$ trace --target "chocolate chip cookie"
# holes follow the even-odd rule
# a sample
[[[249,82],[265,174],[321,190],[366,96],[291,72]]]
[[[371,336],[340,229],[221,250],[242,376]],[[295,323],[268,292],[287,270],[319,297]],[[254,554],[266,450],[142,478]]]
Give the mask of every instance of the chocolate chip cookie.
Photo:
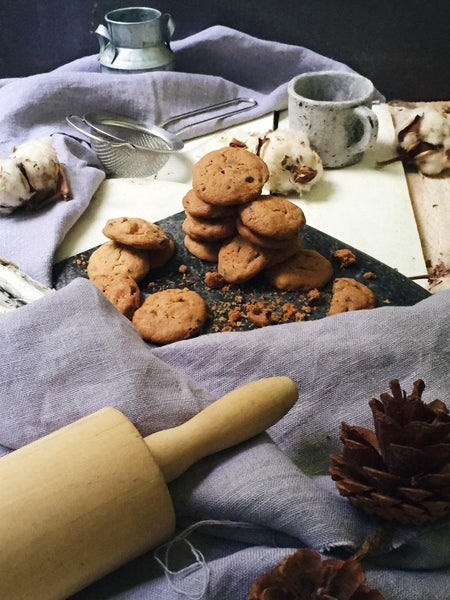
[[[272,285],[279,289],[293,291],[308,291],[314,288],[321,288],[331,279],[333,272],[331,262],[318,252],[310,249],[301,249],[289,259],[277,265],[267,268],[264,273],[267,278]]]
[[[300,236],[297,234],[291,238],[281,240],[266,236],[261,235],[254,232],[243,224],[239,217],[237,217],[236,222],[237,230],[240,235],[256,245],[266,248],[273,249],[284,249],[290,247],[295,240]]]
[[[109,219],[106,223],[102,231],[104,235],[112,240],[131,247],[141,249],[159,249],[168,242],[168,237],[160,226],[140,218],[135,218],[121,217],[119,218]]]
[[[149,249],[148,254],[150,269],[158,268],[166,264],[173,255],[175,251],[175,244],[173,240],[167,235],[167,243],[166,243],[158,249],[150,250]]]
[[[184,244],[188,251],[194,256],[202,260],[209,262],[217,262],[219,250],[222,244],[222,241],[216,242],[211,242],[196,240],[186,235],[184,238]]]
[[[245,203],[259,196],[265,183],[269,177],[269,171],[264,161],[254,154],[242,148],[234,147],[226,147],[207,153],[193,167],[193,188],[197,196],[205,202],[216,205],[231,205]]]
[[[182,199],[182,203],[185,211],[194,217],[212,219],[231,216],[235,215],[236,209],[234,206],[226,206],[209,204],[200,199],[195,193],[194,190],[190,190]]]
[[[331,315],[349,311],[374,308],[377,304],[372,290],[365,285],[352,278],[336,278],[333,283],[332,296],[329,309],[326,315]]]
[[[140,291],[137,282],[128,274],[123,273],[116,275],[104,275],[96,277],[93,282],[96,286],[108,299],[116,307],[119,312],[129,319],[131,319],[135,311],[139,308],[141,301]]]
[[[198,334],[206,321],[207,317],[207,306],[202,297],[197,292],[186,289],[169,289],[157,292],[147,297],[139,309],[134,313],[132,321],[142,338],[160,345],[190,338]]]
[[[222,246],[219,251],[218,260],[218,273],[229,283],[242,283],[251,279],[264,269],[269,263],[271,255],[270,250],[259,247],[253,244],[238,234],[230,241]]]
[[[288,200],[280,196],[272,195],[266,195],[258,198],[248,203],[244,206],[240,206],[238,210],[242,224],[258,235],[269,237],[280,240],[291,238],[299,233],[303,228],[305,224],[305,219],[303,211],[297,206]]]
[[[104,275],[117,275],[123,273],[130,275],[134,280],[138,282],[143,279],[148,272],[150,267],[149,257],[147,251],[128,247],[114,241],[110,241],[103,244],[92,253],[88,261],[87,272],[89,279],[94,280],[96,277]]]
[[[205,219],[197,218],[187,214],[182,226],[183,231],[191,238],[196,240],[212,242],[213,241],[221,240],[232,237],[236,232],[236,223],[234,217],[226,217],[222,219]]]

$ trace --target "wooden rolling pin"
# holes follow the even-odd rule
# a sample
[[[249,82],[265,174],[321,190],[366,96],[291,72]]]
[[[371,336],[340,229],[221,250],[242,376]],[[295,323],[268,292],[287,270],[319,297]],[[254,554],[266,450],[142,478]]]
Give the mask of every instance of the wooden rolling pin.
[[[129,420],[118,409],[106,408],[61,429],[0,459],[0,600],[58,600],[66,598],[139,555],[169,539],[175,531],[174,510],[166,483],[174,479],[201,458],[241,442],[263,431],[275,423],[293,406],[298,396],[295,384],[287,376],[259,380],[236,389],[215,402],[181,426],[155,433],[143,439]]]

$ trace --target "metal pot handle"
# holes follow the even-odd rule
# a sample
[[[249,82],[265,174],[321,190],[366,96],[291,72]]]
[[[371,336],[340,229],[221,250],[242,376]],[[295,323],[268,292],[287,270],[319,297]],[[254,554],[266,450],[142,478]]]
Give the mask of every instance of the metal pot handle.
[[[111,38],[108,29],[102,24],[100,24],[95,31],[95,33],[99,42],[100,46],[100,52],[104,51],[108,42],[111,42]]]
[[[161,25],[163,32],[163,39],[167,46],[169,46],[173,36],[175,29],[175,23],[172,17],[169,13],[164,13],[166,14],[161,15]]]

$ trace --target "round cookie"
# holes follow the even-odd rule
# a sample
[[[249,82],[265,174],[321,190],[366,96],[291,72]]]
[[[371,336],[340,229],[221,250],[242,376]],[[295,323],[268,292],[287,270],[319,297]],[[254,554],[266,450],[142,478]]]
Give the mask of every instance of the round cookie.
[[[237,217],[236,222],[237,230],[240,235],[254,244],[265,248],[282,250],[291,246],[294,240],[298,239],[298,232],[291,238],[281,240],[270,237],[259,235],[244,225],[239,217]]]
[[[87,271],[89,279],[93,280],[97,277],[103,275],[117,275],[123,273],[130,275],[135,281],[139,282],[147,274],[150,267],[148,252],[125,246],[113,241],[102,244],[91,255],[88,262]]]
[[[220,219],[199,219],[187,214],[182,226],[183,231],[190,237],[202,241],[213,241],[222,240],[233,236],[236,232],[236,226],[235,219],[231,217]]]
[[[137,282],[128,274],[123,273],[118,275],[102,275],[92,280],[94,284],[108,299],[117,309],[119,312],[129,319],[131,319],[135,311],[139,308],[141,301],[140,291]]]
[[[310,249],[301,249],[289,259],[277,265],[270,267],[265,270],[265,275],[271,284],[279,289],[293,291],[308,291],[314,288],[321,288],[330,280],[333,275],[333,271],[331,262],[318,252]]]
[[[241,236],[237,235],[227,243],[223,244],[219,251],[218,262],[218,273],[229,283],[242,283],[254,277],[266,267],[269,263],[269,259],[273,251],[256,246]]]
[[[203,218],[210,218],[210,219],[226,217],[235,215],[236,211],[236,206],[225,206],[209,204],[200,199],[195,193],[194,190],[191,190],[183,197],[182,202],[186,212],[194,217]]]
[[[208,203],[216,205],[229,205],[246,203],[259,196],[265,183],[269,177],[269,171],[266,164],[256,155],[242,148],[234,147],[225,147],[205,154],[193,167],[193,189],[198,197]]]
[[[132,321],[142,338],[160,345],[166,344],[192,337],[199,333],[207,318],[207,306],[202,297],[197,292],[186,289],[169,289],[157,292],[147,297],[139,309],[134,313]]]
[[[248,228],[256,234],[281,240],[292,237],[302,230],[305,224],[305,217],[303,211],[297,206],[288,200],[280,196],[271,195],[262,196],[239,208],[239,216],[244,226]]]
[[[349,311],[374,308],[377,304],[372,290],[365,285],[352,278],[336,278],[333,283],[332,294],[330,305],[327,315],[331,315]]]
[[[267,249],[268,253],[268,261],[267,268],[281,263],[285,261],[294,255],[303,248],[303,239],[299,236],[297,236],[291,240],[289,245],[281,249]]]
[[[150,269],[158,268],[166,264],[173,255],[175,251],[175,244],[172,239],[168,237],[167,243],[163,245],[160,249],[154,250],[149,250],[148,254]]]
[[[209,242],[196,240],[186,235],[184,238],[184,244],[188,251],[194,256],[202,260],[209,262],[217,262],[219,250],[223,242]]]
[[[131,247],[141,249],[159,249],[167,243],[168,238],[162,228],[158,225],[139,218],[120,217],[120,218],[109,219],[106,223],[102,231],[104,235],[112,240]]]

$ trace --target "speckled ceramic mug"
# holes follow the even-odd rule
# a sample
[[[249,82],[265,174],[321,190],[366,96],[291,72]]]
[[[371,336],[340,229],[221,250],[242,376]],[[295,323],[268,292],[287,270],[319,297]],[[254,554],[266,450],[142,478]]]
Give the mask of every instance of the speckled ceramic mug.
[[[324,167],[333,168],[342,167],[359,162],[366,150],[372,147],[376,140],[378,132],[378,120],[376,115],[371,109],[374,87],[369,79],[351,72],[327,71],[319,71],[301,74],[292,79],[288,85],[288,100],[289,128],[300,129],[306,132],[312,146],[322,159]]]

